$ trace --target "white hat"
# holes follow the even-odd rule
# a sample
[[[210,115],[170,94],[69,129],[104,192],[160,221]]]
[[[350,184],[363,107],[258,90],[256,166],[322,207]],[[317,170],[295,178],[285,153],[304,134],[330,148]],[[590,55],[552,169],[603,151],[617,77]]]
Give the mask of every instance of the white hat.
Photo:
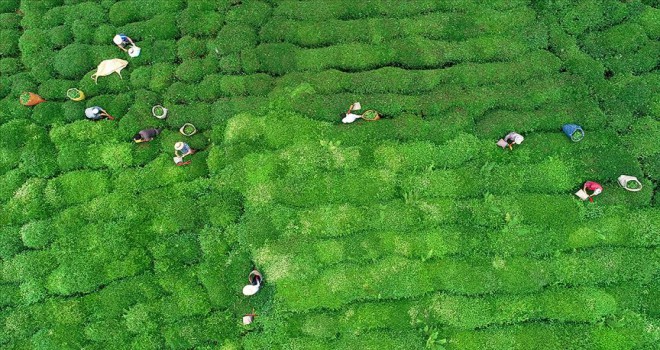
[[[521,135],[516,135],[514,138],[514,143],[516,144],[520,144],[524,141],[524,137]]]
[[[259,285],[245,285],[242,291],[244,295],[249,296],[253,295],[257,293],[259,289]]]
[[[174,146],[175,149],[177,150],[181,150],[183,149],[185,144],[183,143],[185,142],[176,142]]]
[[[113,39],[113,41],[116,45],[120,45],[124,42],[123,41],[120,35],[115,35]]]
[[[100,109],[98,108],[93,108],[93,113],[98,114],[96,113],[100,113]]]

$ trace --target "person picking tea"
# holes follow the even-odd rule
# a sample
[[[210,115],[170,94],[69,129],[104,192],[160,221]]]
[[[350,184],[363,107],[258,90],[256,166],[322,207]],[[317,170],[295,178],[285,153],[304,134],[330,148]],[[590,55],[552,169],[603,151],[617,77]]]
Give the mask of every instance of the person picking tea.
[[[118,34],[114,36],[113,41],[119,48],[126,52],[128,52],[127,46],[135,46],[135,45],[131,38],[123,34]]]
[[[247,296],[250,296],[255,294],[259,291],[262,281],[263,277],[262,274],[257,270],[255,269],[250,272],[248,279],[249,284],[243,287],[243,294]]]
[[[98,106],[95,106],[85,109],[85,115],[87,119],[96,121],[100,120],[104,118],[108,118],[110,120],[115,120],[113,119],[115,118],[108,114],[105,110]]]
[[[591,197],[595,196],[601,193],[603,189],[603,188],[600,184],[593,181],[586,181],[583,187],[583,191],[584,191]],[[586,191],[591,191],[591,195],[590,193]]]
[[[159,129],[153,128],[149,128],[151,129],[145,129],[140,131],[136,134],[135,134],[133,138],[134,142],[139,143],[144,142],[148,142],[150,141],[158,135],[160,134],[161,130]]]
[[[500,139],[497,143],[497,145],[503,148],[503,149],[508,146],[510,150],[512,150],[513,144],[520,144],[524,141],[524,137],[521,135],[515,132],[510,132],[510,133],[506,135],[503,139]]]

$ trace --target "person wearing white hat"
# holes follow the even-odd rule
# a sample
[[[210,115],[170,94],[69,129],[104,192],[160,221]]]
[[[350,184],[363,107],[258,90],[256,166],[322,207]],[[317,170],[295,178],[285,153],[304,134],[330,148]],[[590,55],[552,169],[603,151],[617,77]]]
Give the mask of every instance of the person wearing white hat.
[[[181,166],[185,165],[190,164],[190,161],[188,161],[184,162],[184,157],[193,154],[197,151],[193,149],[186,143],[184,142],[179,141],[181,142],[176,142],[174,146],[175,152],[174,162],[175,162],[177,166]]]
[[[244,287],[242,291],[244,295],[249,296],[256,294],[259,291],[263,277],[261,273],[258,270],[254,269],[255,270],[251,271],[248,277],[249,284],[245,286]]]
[[[498,145],[501,145],[504,149],[504,147],[508,146],[511,151],[512,149],[513,144],[517,144],[517,145],[521,144],[524,140],[523,136],[515,132],[511,132],[505,136],[503,140],[506,144],[499,142],[498,141]]]
[[[342,123],[351,123],[358,119],[362,118],[362,115],[360,115],[352,113],[353,110],[357,110],[361,109],[361,106],[359,102],[356,102],[352,104],[351,105],[346,113],[340,113],[340,117],[342,118]]]
[[[131,39],[131,38],[122,33],[115,35],[113,38],[113,42],[121,49],[126,52],[129,50],[125,47],[129,45],[134,46],[135,46],[134,42]]]
[[[115,118],[108,114],[105,110],[98,106],[95,106],[85,109],[85,115],[87,119],[96,121],[100,120],[104,118],[108,118],[110,120],[115,120],[113,119]]]

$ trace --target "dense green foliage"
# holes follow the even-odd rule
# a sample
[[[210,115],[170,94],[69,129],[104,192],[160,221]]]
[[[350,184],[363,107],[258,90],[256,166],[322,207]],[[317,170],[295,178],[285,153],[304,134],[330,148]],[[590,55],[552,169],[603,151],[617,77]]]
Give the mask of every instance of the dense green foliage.
[[[657,189],[660,172],[660,40],[660,9],[657,1],[393,0],[0,0],[0,321],[0,349],[655,349],[660,341],[660,217]],[[356,100],[387,118],[342,125],[337,116]],[[90,79],[99,62],[116,57],[130,62],[121,75]],[[173,166],[173,144],[183,140],[198,150],[187,167]],[[143,51],[138,58],[130,58],[111,43],[116,33],[127,33]],[[265,284],[255,297],[240,294],[253,265],[265,275]],[[606,188],[591,204],[572,195],[586,180],[598,181]],[[524,143],[504,152],[494,143],[512,129],[526,136]],[[585,129],[585,140],[574,144],[560,130],[564,123],[578,123]],[[84,109],[100,105],[118,119],[93,122],[84,119]],[[638,176],[644,188],[630,193],[615,182],[620,174]],[[164,129],[151,143],[132,143],[135,132],[153,127]],[[47,102],[25,108],[17,99],[24,90],[40,94]],[[84,101],[69,101],[66,90],[75,87],[86,93]],[[170,109],[166,120],[150,115],[154,104]],[[177,131],[188,121],[199,131],[188,138]],[[241,316],[254,310],[258,316],[251,325],[241,325]]]

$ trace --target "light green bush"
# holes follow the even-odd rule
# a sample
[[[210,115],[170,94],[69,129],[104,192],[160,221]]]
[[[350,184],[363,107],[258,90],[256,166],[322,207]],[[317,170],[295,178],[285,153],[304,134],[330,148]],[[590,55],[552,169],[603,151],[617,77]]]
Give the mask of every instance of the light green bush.
[[[50,229],[50,221],[46,220],[40,221],[35,221],[22,226],[20,232],[21,238],[25,246],[31,248],[41,248],[45,247],[54,239],[52,231]]]
[[[48,184],[45,189],[45,197],[49,204],[59,208],[70,205],[84,203],[96,197],[106,194],[109,189],[109,183],[107,175],[103,172],[91,171],[78,171],[76,172],[70,172],[48,181]]]

